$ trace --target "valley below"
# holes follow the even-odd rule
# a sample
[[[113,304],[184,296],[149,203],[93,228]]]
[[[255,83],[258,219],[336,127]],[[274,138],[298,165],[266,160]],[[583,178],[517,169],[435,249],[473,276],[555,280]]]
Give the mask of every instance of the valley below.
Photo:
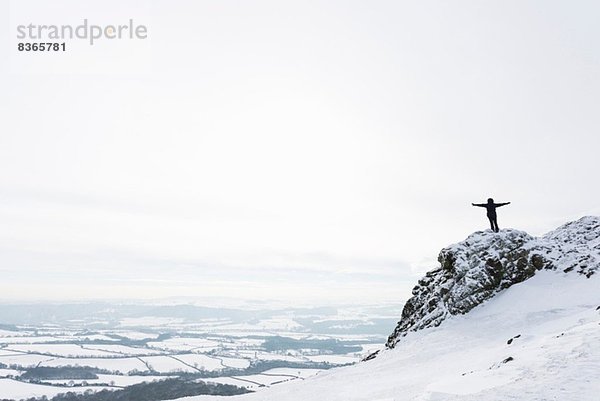
[[[403,305],[350,305],[322,308],[215,308],[181,303],[157,305],[100,303],[0,305],[0,400],[11,400],[51,398],[64,393],[79,394],[80,400],[102,391],[134,389],[142,395],[145,384],[168,387],[170,393],[177,394],[172,388],[185,388],[184,395],[207,394],[196,383],[211,384],[210,394],[231,395],[257,391],[310,377],[330,368],[354,364],[367,355],[382,348],[387,334],[394,325]]]

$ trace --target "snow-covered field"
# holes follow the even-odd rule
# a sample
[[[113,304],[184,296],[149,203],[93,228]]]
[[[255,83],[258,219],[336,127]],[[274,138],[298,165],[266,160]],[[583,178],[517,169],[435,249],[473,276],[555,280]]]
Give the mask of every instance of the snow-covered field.
[[[147,348],[137,348],[115,344],[104,344],[100,345],[94,344],[84,344],[83,347],[87,350],[96,350],[112,354],[113,355],[120,355],[137,356],[158,354],[161,352],[151,350]]]
[[[124,337],[129,339],[138,340],[144,339],[151,338],[153,339],[158,337],[158,334],[154,333],[143,332],[137,331],[111,331],[111,334],[115,334],[119,336]]]
[[[26,383],[10,379],[4,379],[0,378],[0,389],[2,392],[2,397],[8,399],[14,399],[18,400],[33,397],[39,397],[44,396],[51,397],[64,392],[69,391],[77,393],[82,393],[89,390],[92,391],[98,391],[109,388],[99,386],[64,388],[38,384]]]
[[[285,361],[297,363],[300,363],[304,361],[304,359],[300,357],[296,356],[265,352],[263,351],[246,350],[242,350],[237,352],[237,354],[244,358],[255,359],[266,361]]]
[[[13,365],[17,365],[21,367],[33,367],[55,359],[53,357],[34,354],[25,354],[11,353],[9,354],[0,356],[0,362],[8,366]]]
[[[7,344],[31,344],[48,343],[55,342],[60,340],[60,338],[55,336],[38,336],[33,335],[29,336],[14,336],[2,337],[2,343]]]
[[[78,380],[64,379],[44,380],[44,382],[55,384],[64,384],[73,383],[79,385],[87,383],[87,384],[100,385],[123,387],[146,382],[150,382],[160,380],[164,380],[173,376],[135,376],[115,375],[99,374],[97,379],[76,379]]]
[[[333,364],[341,364],[339,365],[355,363],[361,360],[360,356],[354,355],[313,355],[309,356],[306,356],[306,358],[314,362],[325,362]]]
[[[26,345],[13,345],[4,349],[5,350],[26,353],[47,354],[52,356],[71,357],[101,357],[120,356],[117,353],[105,350],[94,349],[93,346],[88,348],[86,345],[62,344],[28,344]]]
[[[11,369],[0,369],[0,377],[15,376],[19,376],[21,373],[22,372],[17,370]]]
[[[106,387],[114,390],[144,382],[182,376],[199,380],[205,379],[259,390],[304,379],[332,366],[354,362],[370,348],[380,346],[395,321],[379,325],[379,333],[375,335],[363,309],[371,311],[372,305],[317,308],[246,310],[220,310],[187,305],[171,305],[165,310],[159,306],[74,304],[70,305],[42,305],[49,309],[55,308],[56,312],[47,315],[64,317],[47,322],[45,315],[38,315],[36,305],[0,305],[0,380],[0,399],[19,398],[44,395],[48,397],[70,391],[84,391],[92,385],[95,391]],[[338,326],[346,318],[351,320],[352,331],[340,331]],[[373,313],[374,320],[398,310],[397,304],[383,313]],[[26,310],[38,320],[25,320],[15,310]],[[83,370],[96,374],[98,378],[83,379],[78,373]],[[354,319],[369,327],[366,333],[356,326]],[[161,316],[152,315],[158,311]]]
[[[263,372],[259,374],[227,377],[222,377],[207,379],[208,382],[224,384],[228,384],[245,387],[253,391],[258,391],[272,386],[290,382],[296,380],[302,380],[314,376],[322,370],[314,369],[303,369],[281,368],[275,368]]]
[[[595,275],[588,279],[580,275],[549,271],[542,271],[529,280],[511,287],[465,315],[452,317],[437,327],[410,333],[399,341],[395,349],[383,352],[373,360],[355,365],[321,372],[314,377],[247,395],[232,397],[244,401],[303,401],[307,400],[348,401],[445,401],[550,400],[595,401],[600,400],[600,276]],[[209,396],[185,397],[189,401],[217,399]]]
[[[133,357],[128,358],[60,358],[48,359],[40,363],[40,366],[56,367],[73,366],[81,366],[94,367],[111,371],[126,374],[136,370],[139,371],[147,371],[147,366],[140,359]],[[0,358],[0,362],[4,361]]]
[[[210,358],[203,355],[191,355],[192,357],[196,357],[196,359],[191,361],[190,354],[186,355],[166,356],[145,357],[141,359],[154,369],[153,370],[163,373],[167,373],[179,371],[188,372],[194,372],[201,368],[205,367],[207,370],[222,369],[222,367],[219,360]],[[187,362],[183,360],[187,355]]]
[[[218,341],[210,340],[203,338],[195,338],[178,337],[160,341],[162,342],[149,342],[148,346],[158,349],[176,351],[188,351],[200,349],[204,352],[207,352],[218,348],[222,345]]]

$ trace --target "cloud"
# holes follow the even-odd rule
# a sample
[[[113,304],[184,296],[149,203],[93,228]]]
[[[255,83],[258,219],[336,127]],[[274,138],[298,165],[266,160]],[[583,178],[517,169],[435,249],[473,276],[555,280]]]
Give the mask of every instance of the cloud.
[[[93,52],[67,62],[77,73],[19,75],[1,71],[0,126],[0,270],[12,274],[11,287],[24,288],[43,278],[53,285],[36,287],[36,293],[55,296],[69,281],[100,295],[121,280],[142,295],[176,293],[188,281],[186,292],[243,293],[253,297],[294,294],[299,297],[393,296],[395,287],[405,297],[410,280],[434,263],[438,250],[488,225],[484,215],[468,205],[490,197],[513,202],[499,216],[500,227],[515,227],[537,233],[595,208],[600,189],[596,184],[599,114],[600,79],[592,65],[600,56],[595,38],[600,34],[592,5],[572,7],[557,3],[546,6],[542,15],[534,2],[509,5],[437,4],[434,8],[417,3],[384,2],[369,8],[340,2],[273,4],[251,2],[215,7],[203,2],[173,2],[145,6],[149,35],[143,57],[127,50],[127,64],[145,63],[150,50],[154,62],[132,75],[111,67],[101,74],[85,69]],[[69,7],[53,6],[62,21],[87,17],[76,1]],[[132,5],[109,8],[102,4],[102,20],[137,10]],[[117,60],[103,57],[97,68]],[[40,19],[54,16],[39,7]],[[35,69],[46,66],[35,57]]]

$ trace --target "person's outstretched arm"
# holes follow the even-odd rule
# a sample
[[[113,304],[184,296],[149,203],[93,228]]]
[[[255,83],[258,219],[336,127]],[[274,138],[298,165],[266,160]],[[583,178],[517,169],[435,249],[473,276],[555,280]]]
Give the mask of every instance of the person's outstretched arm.
[[[486,207],[488,205],[486,204],[478,204],[472,203],[472,206],[482,207]]]
[[[507,203],[500,203],[494,205],[497,207],[499,207],[504,206],[510,204],[510,202],[505,202]]]

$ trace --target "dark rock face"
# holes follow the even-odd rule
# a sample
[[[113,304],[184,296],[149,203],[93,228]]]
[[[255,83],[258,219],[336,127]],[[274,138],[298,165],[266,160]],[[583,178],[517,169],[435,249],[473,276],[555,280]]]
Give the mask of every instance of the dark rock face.
[[[531,277],[538,271],[543,269],[560,270],[567,272],[574,271],[586,277],[600,271],[600,217],[585,217],[577,221],[566,224],[540,238],[535,238],[524,232],[515,230],[502,230],[499,234],[491,231],[476,232],[462,242],[442,249],[438,258],[440,266],[428,272],[412,290],[412,296],[405,304],[400,321],[394,331],[389,337],[386,346],[391,349],[407,332],[437,326],[450,315],[464,314],[502,290]]]

